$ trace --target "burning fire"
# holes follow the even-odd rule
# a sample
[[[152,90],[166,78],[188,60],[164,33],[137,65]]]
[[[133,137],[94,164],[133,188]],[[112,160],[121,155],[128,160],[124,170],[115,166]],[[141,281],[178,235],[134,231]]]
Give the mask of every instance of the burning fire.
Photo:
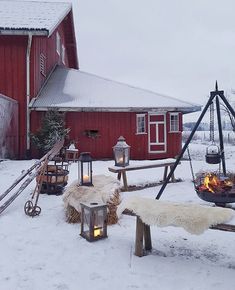
[[[233,185],[233,183],[231,180],[224,178],[220,178],[214,173],[209,173],[205,175],[203,182],[199,187],[199,190],[202,191],[209,191],[215,193],[215,192],[219,192],[230,189]]]
[[[210,174],[212,173],[208,174],[207,174],[204,179],[204,185],[209,191],[214,192],[214,190],[213,189],[217,187],[218,185],[219,187],[220,181],[216,175],[214,174]]]

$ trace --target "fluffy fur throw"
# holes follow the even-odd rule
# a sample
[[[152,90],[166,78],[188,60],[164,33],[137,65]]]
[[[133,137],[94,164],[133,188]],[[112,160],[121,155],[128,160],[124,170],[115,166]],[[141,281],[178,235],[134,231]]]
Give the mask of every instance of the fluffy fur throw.
[[[202,233],[211,226],[216,224],[228,222],[233,216],[235,212],[231,209],[221,208],[218,207],[214,208],[207,206],[203,206],[194,204],[178,203],[163,201],[155,200],[146,198],[136,197],[138,196],[125,199],[119,206],[117,212],[119,217],[125,209],[128,209],[140,217],[142,221],[146,224],[151,225],[155,225],[160,227],[171,226],[183,227],[186,231],[192,234],[200,234]]]
[[[94,186],[79,186],[77,181],[73,182],[69,187],[67,187],[63,195],[63,199],[65,207],[69,205],[75,208],[79,212],[81,211],[80,202],[96,202],[107,203],[112,198],[115,193],[120,191],[120,182],[116,179],[110,176],[101,175],[93,176],[93,182]]]

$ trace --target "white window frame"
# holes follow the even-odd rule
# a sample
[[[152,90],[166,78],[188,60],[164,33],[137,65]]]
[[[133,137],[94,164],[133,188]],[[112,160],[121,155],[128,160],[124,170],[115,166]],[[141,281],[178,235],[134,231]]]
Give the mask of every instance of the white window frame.
[[[136,114],[136,133],[137,135],[142,134],[146,134],[146,114]],[[142,117],[144,122],[142,124],[144,125],[140,127],[139,125],[140,123],[139,121],[140,117],[142,120]]]
[[[56,33],[56,51],[60,57],[61,54],[61,38],[59,33],[57,31]]]
[[[179,131],[179,113],[170,113],[170,133],[180,132]],[[176,119],[173,119],[172,121],[172,117],[176,117]]]

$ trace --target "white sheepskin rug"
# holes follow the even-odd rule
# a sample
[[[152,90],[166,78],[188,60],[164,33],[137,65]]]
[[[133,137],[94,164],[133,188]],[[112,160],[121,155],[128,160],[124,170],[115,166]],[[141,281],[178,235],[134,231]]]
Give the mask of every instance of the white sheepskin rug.
[[[148,225],[155,225],[161,227],[171,226],[182,227],[188,232],[192,234],[201,234],[211,226],[221,223],[225,223],[232,219],[234,215],[234,211],[230,209],[215,207],[204,206],[193,204],[180,203],[176,203],[134,196],[123,200],[119,206],[117,210],[117,214],[119,217],[126,208],[131,211],[141,218],[144,223]]]

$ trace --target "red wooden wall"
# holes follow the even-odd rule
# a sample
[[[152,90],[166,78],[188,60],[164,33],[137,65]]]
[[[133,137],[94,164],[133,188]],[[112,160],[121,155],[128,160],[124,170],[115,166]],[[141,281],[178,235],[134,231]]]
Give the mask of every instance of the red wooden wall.
[[[56,51],[56,33],[58,32],[61,38],[61,44],[63,44],[65,48],[65,66],[71,68],[78,69],[78,64],[76,48],[76,42],[74,33],[73,23],[72,12],[70,12],[58,27],[49,38],[45,37],[33,37],[32,47],[31,64],[31,98],[36,96],[51,72],[57,64],[62,65],[61,58]],[[40,54],[43,53],[46,57],[46,76],[43,76],[40,72]]]
[[[151,159],[172,158],[179,154],[181,147],[181,132],[177,132],[173,133],[169,132],[170,127],[169,120],[169,112],[166,117],[167,123],[167,152],[165,153],[152,154],[148,153],[148,134],[136,134],[136,113],[120,112],[68,112],[66,115],[66,126],[71,128],[69,139],[75,141],[80,152],[88,151],[91,152],[94,158],[113,158],[113,153],[112,148],[116,143],[119,136],[121,135],[125,137],[127,142],[131,147],[131,159]],[[86,135],[86,130],[94,130],[98,131],[98,137],[90,137]],[[180,114],[180,130],[182,130],[182,114]],[[148,128],[147,123],[148,121],[146,117],[146,128]]]

